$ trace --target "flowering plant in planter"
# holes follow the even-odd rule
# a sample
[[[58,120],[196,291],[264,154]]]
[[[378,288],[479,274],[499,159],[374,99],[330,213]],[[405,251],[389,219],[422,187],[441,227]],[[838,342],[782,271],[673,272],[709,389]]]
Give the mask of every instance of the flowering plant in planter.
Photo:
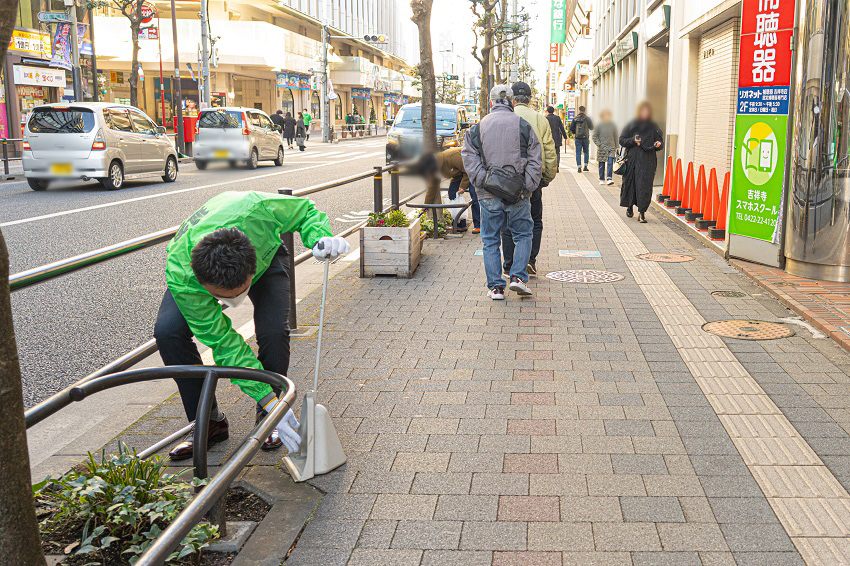
[[[408,217],[402,210],[393,210],[386,213],[371,213],[367,221],[367,227],[408,227],[410,224]]]

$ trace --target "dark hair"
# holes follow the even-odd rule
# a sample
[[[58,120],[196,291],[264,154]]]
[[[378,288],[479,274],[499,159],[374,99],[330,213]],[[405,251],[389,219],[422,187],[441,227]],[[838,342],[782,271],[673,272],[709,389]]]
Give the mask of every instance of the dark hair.
[[[517,103],[524,104],[528,104],[532,98],[528,95],[514,95],[513,100]]]
[[[279,109],[279,110],[276,111],[276,114],[282,114],[283,112],[283,111]]]
[[[293,117],[292,116],[290,112],[286,112],[285,117],[289,118]]]
[[[554,112],[554,107],[550,105],[546,107],[546,109],[548,113],[553,114]]]
[[[196,277],[201,284],[209,284],[226,289],[236,289],[243,285],[249,277],[256,273],[256,253],[253,245],[247,236],[237,228],[223,228],[206,235],[194,248],[191,253],[191,267]]]
[[[587,110],[586,109],[584,106],[579,106],[579,111],[583,113]]]

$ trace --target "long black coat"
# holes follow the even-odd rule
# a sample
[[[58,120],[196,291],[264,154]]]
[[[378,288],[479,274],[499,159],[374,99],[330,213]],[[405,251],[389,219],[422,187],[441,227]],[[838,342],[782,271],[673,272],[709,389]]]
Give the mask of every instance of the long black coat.
[[[284,117],[283,135],[284,137],[290,139],[295,137],[296,120],[292,117]]]
[[[620,144],[627,149],[628,163],[621,190],[620,205],[624,207],[637,206],[639,211],[644,212],[649,208],[652,196],[653,183],[657,165],[656,152],[663,149],[663,135],[659,127],[654,122],[633,120],[621,132],[619,140]],[[639,146],[634,142],[635,135],[640,135],[642,141]],[[655,142],[661,142],[660,147],[655,147]]]

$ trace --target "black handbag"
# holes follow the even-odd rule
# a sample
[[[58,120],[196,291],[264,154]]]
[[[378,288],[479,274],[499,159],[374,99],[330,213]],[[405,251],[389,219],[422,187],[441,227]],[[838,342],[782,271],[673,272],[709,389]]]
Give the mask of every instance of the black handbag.
[[[478,144],[477,148],[481,157],[483,165],[486,171],[485,177],[482,188],[486,191],[508,204],[515,204],[525,197],[525,179],[523,174],[498,166],[488,167],[484,156],[483,147],[483,142],[479,135],[477,138]]]
[[[618,152],[618,154],[614,164],[613,171],[616,174],[620,175],[624,175],[628,168],[628,159],[627,150],[625,147],[621,147]]]

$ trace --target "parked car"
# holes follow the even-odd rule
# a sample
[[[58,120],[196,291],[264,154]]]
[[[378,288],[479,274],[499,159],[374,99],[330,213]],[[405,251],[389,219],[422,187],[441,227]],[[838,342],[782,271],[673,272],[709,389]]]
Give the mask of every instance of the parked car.
[[[421,107],[419,103],[403,105],[396,115],[387,134],[386,155],[387,163],[394,161],[403,161],[417,158],[421,154],[423,146],[421,114]],[[445,104],[436,104],[437,148],[441,150],[462,145],[466,131],[470,126],[464,106]]]
[[[51,181],[71,179],[97,179],[106,189],[115,190],[123,187],[126,174],[161,172],[164,182],[175,182],[178,172],[177,152],[164,127],[158,126],[140,109],[128,105],[109,103],[56,103],[34,107],[24,129],[22,162],[25,176],[31,188],[38,191],[45,190]]]
[[[198,169],[205,169],[210,161],[227,161],[232,166],[243,161],[249,169],[255,169],[260,160],[272,160],[278,166],[283,165],[284,153],[280,127],[272,123],[268,115],[258,109],[238,107],[221,107],[202,110],[197,122],[193,147],[195,162]]]

